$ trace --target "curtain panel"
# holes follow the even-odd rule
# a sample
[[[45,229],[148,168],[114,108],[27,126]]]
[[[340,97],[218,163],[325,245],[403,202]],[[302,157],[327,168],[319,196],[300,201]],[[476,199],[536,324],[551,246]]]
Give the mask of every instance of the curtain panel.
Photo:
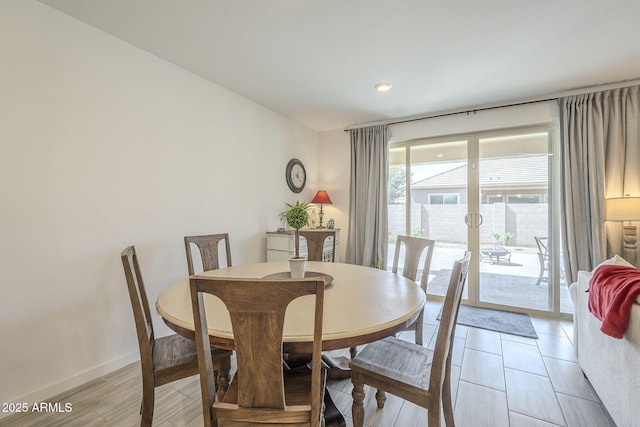
[[[349,228],[346,253],[346,263],[386,268],[386,263],[388,248],[387,182],[388,176],[388,149],[389,133],[387,125],[381,125],[350,130],[351,160],[349,212]]]
[[[620,223],[608,223],[605,229],[605,198],[640,195],[640,85],[616,89],[567,97],[559,99],[562,140],[561,149],[563,171],[561,184],[563,213],[561,222],[565,272],[568,285],[577,279],[578,270],[590,270],[613,253],[622,253],[622,229]]]

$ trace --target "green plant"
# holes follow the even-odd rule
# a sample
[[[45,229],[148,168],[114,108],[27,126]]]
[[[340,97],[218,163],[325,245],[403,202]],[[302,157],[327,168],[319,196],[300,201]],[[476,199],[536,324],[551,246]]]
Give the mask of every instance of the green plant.
[[[308,203],[302,203],[298,201],[294,204],[285,204],[288,208],[287,210],[281,213],[281,217],[286,220],[287,225],[295,229],[295,257],[299,259],[299,230],[309,224],[309,215],[308,210],[310,206]]]
[[[399,166],[391,166],[389,169],[388,181],[387,202],[389,204],[399,204],[403,202],[405,194],[406,178],[406,168]]]
[[[515,236],[513,233],[509,232],[505,232],[503,236],[503,240],[505,244],[505,245],[511,240],[515,238]]]
[[[510,232],[506,232],[503,234],[501,234],[497,232],[492,232],[492,236],[496,241],[496,246],[500,246],[505,245],[511,240],[515,238],[514,234]]]
[[[371,266],[373,268],[379,269],[383,269],[382,264],[382,260],[378,259],[377,260],[377,261],[372,263]]]

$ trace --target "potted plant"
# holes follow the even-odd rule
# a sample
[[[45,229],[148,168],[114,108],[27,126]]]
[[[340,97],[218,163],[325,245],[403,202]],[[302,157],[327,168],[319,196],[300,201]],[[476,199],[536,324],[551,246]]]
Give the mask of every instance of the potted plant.
[[[505,232],[504,234],[501,234],[497,232],[493,232],[492,235],[496,241],[495,248],[502,248],[506,246],[508,242],[514,238],[515,237],[513,233],[509,232]]]
[[[299,230],[309,224],[309,215],[308,211],[309,207],[309,203],[301,203],[298,201],[294,204],[286,204],[288,208],[286,211],[282,212],[281,217],[285,219],[289,227],[295,228],[295,256],[289,258],[291,272],[291,276],[295,278],[300,278],[304,277],[306,259],[299,256]]]

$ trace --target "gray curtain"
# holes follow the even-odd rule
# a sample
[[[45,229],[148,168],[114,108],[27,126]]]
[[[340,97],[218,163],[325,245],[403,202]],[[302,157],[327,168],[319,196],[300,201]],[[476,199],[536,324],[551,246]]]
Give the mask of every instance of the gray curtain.
[[[562,179],[562,200],[564,211],[562,218],[562,244],[564,252],[565,273],[568,284],[576,280],[578,270],[590,270],[613,253],[622,253],[622,231],[621,224],[604,222],[605,198],[628,195],[640,196],[640,85],[623,88],[562,98],[559,100],[562,138],[561,151],[563,168]]]
[[[388,149],[389,132],[386,125],[379,125],[370,127],[350,130],[351,158],[349,218],[349,228],[346,253],[346,263],[385,268],[386,263],[388,243],[387,202]]]

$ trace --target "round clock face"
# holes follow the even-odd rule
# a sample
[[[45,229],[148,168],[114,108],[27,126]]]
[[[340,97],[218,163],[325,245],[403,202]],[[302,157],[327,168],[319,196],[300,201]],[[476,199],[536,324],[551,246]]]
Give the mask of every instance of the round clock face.
[[[306,171],[301,161],[297,159],[293,159],[288,162],[286,170],[286,180],[289,187],[294,193],[299,193],[304,189],[306,182]]]

